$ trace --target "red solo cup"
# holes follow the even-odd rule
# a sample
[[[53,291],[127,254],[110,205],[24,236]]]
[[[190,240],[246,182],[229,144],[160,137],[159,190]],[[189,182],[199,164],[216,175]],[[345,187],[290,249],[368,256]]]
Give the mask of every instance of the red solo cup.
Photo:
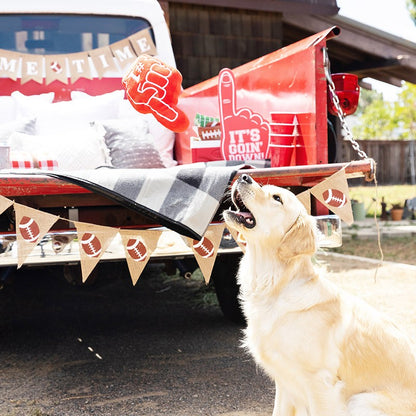
[[[270,123],[271,131],[272,133],[276,134],[293,135],[295,126],[293,125],[295,124],[279,123]]]
[[[315,122],[313,118],[312,120],[312,113],[307,113],[285,112],[280,112],[276,111],[274,112],[270,112],[271,119],[272,123],[276,123],[281,124],[279,123],[288,124],[294,124],[295,120],[295,116],[296,117],[298,124],[311,123]]]
[[[272,123],[274,123],[293,124],[294,122],[295,116],[298,114],[294,113],[276,112],[271,112],[270,114]]]
[[[274,167],[290,166],[291,161],[293,152],[295,147],[293,135],[279,135],[271,134],[270,152],[271,162],[271,166]]]

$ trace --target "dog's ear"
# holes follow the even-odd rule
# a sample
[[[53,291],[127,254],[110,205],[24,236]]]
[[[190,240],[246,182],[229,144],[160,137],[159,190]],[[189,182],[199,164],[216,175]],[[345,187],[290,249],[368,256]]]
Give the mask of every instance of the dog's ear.
[[[312,217],[306,214],[300,214],[296,221],[284,236],[278,249],[278,256],[285,260],[301,255],[314,254],[316,250],[316,225]]]

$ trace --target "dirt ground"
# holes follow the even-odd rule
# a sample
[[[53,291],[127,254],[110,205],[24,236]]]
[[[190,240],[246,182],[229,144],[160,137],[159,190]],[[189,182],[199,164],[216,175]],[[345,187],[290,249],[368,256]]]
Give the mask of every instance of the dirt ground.
[[[218,306],[198,303],[199,284],[181,279],[171,280],[162,278],[154,273],[146,273],[133,289],[127,278],[95,287],[78,288],[70,286],[51,269],[46,273],[24,273],[11,289],[0,292],[0,416],[139,416],[196,416],[270,416],[273,406],[274,388],[271,382],[240,347],[241,327],[226,321],[222,316]],[[389,263],[377,268],[377,263],[339,255],[319,255],[318,260],[330,279],[390,315],[412,338],[416,341],[416,267]]]
[[[376,260],[367,261],[359,257],[331,254],[317,256],[322,265],[327,271],[327,276],[342,288],[360,297],[379,310],[387,314],[416,342],[416,266],[398,263],[385,262],[382,264]]]

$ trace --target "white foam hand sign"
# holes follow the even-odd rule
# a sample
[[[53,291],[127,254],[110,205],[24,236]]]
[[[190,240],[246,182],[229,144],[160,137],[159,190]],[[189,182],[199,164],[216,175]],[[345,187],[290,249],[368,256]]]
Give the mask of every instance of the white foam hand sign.
[[[243,160],[266,159],[270,141],[270,125],[261,115],[253,112],[248,108],[241,108],[237,110],[236,105],[236,92],[234,75],[230,69],[222,69],[219,75],[218,95],[219,99],[220,119],[222,132],[221,151],[225,160]]]

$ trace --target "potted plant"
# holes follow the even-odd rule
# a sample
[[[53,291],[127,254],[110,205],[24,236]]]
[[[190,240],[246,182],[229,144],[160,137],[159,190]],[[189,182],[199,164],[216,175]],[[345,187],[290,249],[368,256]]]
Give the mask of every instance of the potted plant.
[[[397,204],[393,204],[390,212],[391,218],[394,221],[399,221],[402,219],[404,208],[401,204],[395,203]]]

